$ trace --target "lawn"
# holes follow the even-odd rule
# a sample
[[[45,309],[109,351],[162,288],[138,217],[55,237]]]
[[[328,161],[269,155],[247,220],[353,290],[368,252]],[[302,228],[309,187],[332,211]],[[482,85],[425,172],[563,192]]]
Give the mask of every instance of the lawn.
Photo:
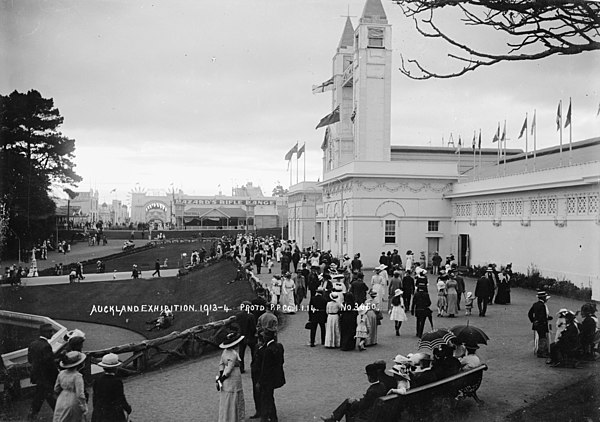
[[[21,288],[17,290],[5,288],[0,299],[0,309],[43,315],[58,319],[92,322],[116,326],[136,331],[150,338],[162,336],[174,330],[180,331],[195,325],[226,318],[232,314],[214,308],[235,308],[241,301],[253,298],[253,293],[248,283],[239,282],[226,284],[235,278],[236,269],[232,261],[221,261],[202,269],[181,277],[146,279],[53,285]],[[174,324],[169,330],[148,332],[146,321],[158,317],[159,311],[151,308],[156,305],[187,305],[196,309],[185,311],[174,310]],[[173,250],[178,251],[183,245],[175,244],[163,249],[159,248],[141,253],[148,259],[152,259],[152,252],[158,257],[173,256]],[[116,306],[130,305],[138,307],[137,311],[118,313],[116,308],[114,315],[109,308],[107,312],[92,312],[111,305]],[[117,265],[130,265],[131,256],[126,256]],[[207,306],[211,308],[208,312],[202,310]]]

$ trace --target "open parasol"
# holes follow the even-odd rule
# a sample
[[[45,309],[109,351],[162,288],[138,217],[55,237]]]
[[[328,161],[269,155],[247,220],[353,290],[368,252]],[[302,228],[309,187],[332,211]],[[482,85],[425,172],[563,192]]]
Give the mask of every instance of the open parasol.
[[[456,338],[455,334],[447,329],[443,328],[444,329],[438,329],[424,334],[419,341],[418,346],[418,350],[429,350],[430,352],[444,344],[448,344],[452,343],[452,339]]]
[[[467,345],[486,344],[487,346],[487,341],[489,338],[485,332],[479,328],[473,326],[467,325],[459,325],[454,327],[450,328],[450,331],[455,334],[455,335],[460,342]]]

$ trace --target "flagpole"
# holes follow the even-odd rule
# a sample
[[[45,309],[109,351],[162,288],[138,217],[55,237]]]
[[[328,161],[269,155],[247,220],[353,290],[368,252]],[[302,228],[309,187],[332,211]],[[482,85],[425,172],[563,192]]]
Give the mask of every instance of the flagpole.
[[[296,151],[297,162],[296,175],[297,176],[296,178],[297,184],[299,181],[299,174],[298,176],[299,168],[298,155]]]
[[[506,135],[506,119],[504,122],[503,134],[504,140],[504,145],[503,164],[503,174],[506,175],[506,144],[507,140]]]
[[[480,129],[478,145],[479,153],[479,162],[477,174],[479,180],[481,165],[481,129]]]
[[[572,128],[573,124],[572,109],[571,97],[570,96],[569,109],[569,113],[570,111],[569,118],[569,165],[573,164],[572,163]]]
[[[475,180],[475,175],[476,157],[476,142],[475,144],[476,136],[476,131],[474,131],[473,143],[472,147],[473,145],[473,180]]]
[[[559,113],[557,117],[559,121],[559,139],[560,143],[559,154],[559,165],[562,166],[562,153],[563,141],[562,120],[562,100],[559,100]]]
[[[303,180],[305,183],[306,179],[306,157],[305,142],[304,144],[304,149],[303,156],[304,154],[303,169]]]
[[[536,168],[536,158],[537,152],[536,148],[537,128],[536,115],[536,111],[534,108],[534,120],[533,129],[534,127],[533,136],[534,136],[533,143],[534,141],[533,148],[533,169],[535,172]]]
[[[527,125],[528,119],[528,115],[526,111],[526,117],[525,122],[526,120],[525,127],[526,142],[525,161],[525,169],[527,172],[528,168],[528,129]]]
[[[499,131],[500,129],[500,125],[498,122],[497,138],[496,143],[497,141],[497,176],[499,176],[500,155],[501,151],[501,146],[500,148],[501,140],[499,139],[500,135]]]

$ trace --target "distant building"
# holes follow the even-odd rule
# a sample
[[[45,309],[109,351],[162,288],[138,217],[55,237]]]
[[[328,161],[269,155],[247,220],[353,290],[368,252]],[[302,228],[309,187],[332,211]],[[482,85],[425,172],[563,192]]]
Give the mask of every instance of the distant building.
[[[348,17],[333,60],[332,110],[339,109],[340,120],[327,126],[323,143],[323,173],[321,182],[303,182],[290,187],[288,195],[290,236],[304,247],[310,246],[313,235],[321,248],[337,255],[360,253],[366,268],[377,266],[380,254],[397,248],[404,262],[407,249],[413,251],[417,260],[422,250],[428,264],[436,250],[443,257],[453,253],[460,266],[513,263],[513,270],[524,274],[533,269],[539,270],[543,276],[569,280],[579,286],[591,287],[594,300],[600,300],[600,188],[600,137],[526,154],[516,148],[501,153],[495,148],[474,148],[427,147],[392,146],[390,133],[391,113],[391,28],[380,0],[367,0],[356,30]]]
[[[261,188],[248,183],[246,186],[234,188],[232,197],[221,194],[212,196],[192,196],[184,194],[183,191],[167,193],[163,195],[149,195],[144,192],[132,192],[132,198],[131,221],[135,224],[140,222],[150,224],[153,229],[161,229],[169,227],[191,229],[236,229],[253,230],[269,228],[280,228],[287,223],[287,200],[283,197],[267,197],[263,195]]]

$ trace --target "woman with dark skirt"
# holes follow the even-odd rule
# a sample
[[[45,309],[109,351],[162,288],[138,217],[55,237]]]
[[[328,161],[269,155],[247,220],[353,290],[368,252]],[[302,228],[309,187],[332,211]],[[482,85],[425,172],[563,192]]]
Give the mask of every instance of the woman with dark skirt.
[[[346,351],[354,350],[356,345],[355,337],[357,321],[357,309],[353,293],[346,293],[344,296],[344,304],[341,311],[340,318],[340,323],[341,339],[340,346],[341,350]]]

